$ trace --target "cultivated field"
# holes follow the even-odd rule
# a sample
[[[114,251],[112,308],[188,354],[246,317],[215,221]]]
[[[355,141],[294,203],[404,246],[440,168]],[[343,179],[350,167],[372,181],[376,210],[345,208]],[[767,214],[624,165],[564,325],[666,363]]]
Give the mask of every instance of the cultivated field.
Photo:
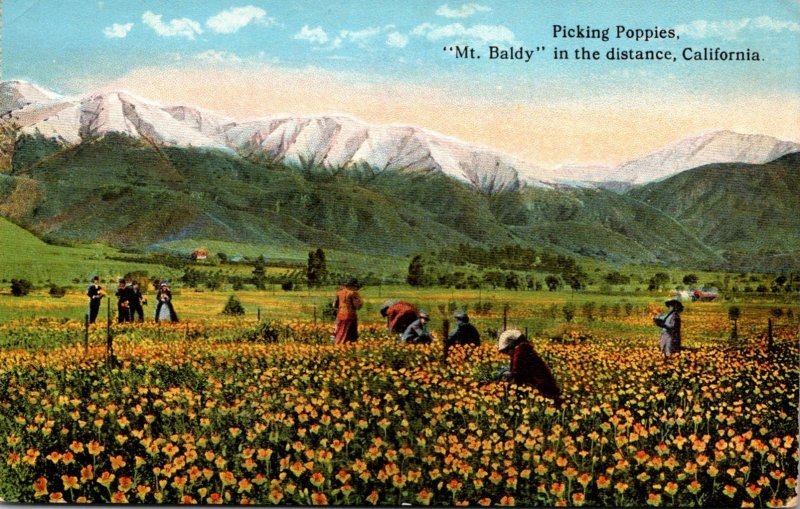
[[[38,292],[23,298],[0,295],[0,384],[4,389],[0,419],[0,498],[11,501],[401,505],[657,505],[702,506],[781,505],[794,496],[797,474],[798,308],[768,301],[740,302],[739,339],[730,340],[729,303],[688,303],[684,314],[684,353],[666,362],[660,359],[652,314],[663,309],[663,296],[622,296],[558,292],[467,291],[366,288],[359,343],[346,346],[330,345],[331,321],[322,315],[332,292],[237,292],[247,312],[243,318],[219,315],[230,292],[175,290],[175,306],[183,322],[173,325],[148,323],[112,327],[114,362],[108,360],[106,323],[93,325],[87,339],[81,320],[86,298],[75,291],[58,300]],[[561,384],[567,402],[559,409],[534,391],[488,380],[508,359],[495,351],[492,335],[504,323],[525,329]],[[376,309],[389,296],[410,298],[430,311],[437,341],[427,346],[398,345],[385,331]],[[456,307],[466,307],[485,339],[479,349],[442,355],[441,323]],[[770,317],[773,321],[771,349],[763,341]],[[568,324],[563,307],[572,302],[576,314]]]

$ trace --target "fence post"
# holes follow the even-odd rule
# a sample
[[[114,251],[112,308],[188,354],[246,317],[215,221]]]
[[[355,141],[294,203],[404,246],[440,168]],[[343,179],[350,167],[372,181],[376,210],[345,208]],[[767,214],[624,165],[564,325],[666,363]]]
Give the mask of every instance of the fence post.
[[[773,326],[772,319],[768,318],[767,342],[766,347],[768,353],[772,351],[774,337],[773,339]]]
[[[113,338],[111,328],[110,300],[111,299],[107,299],[107,335],[106,339],[107,355],[107,361],[112,364],[113,361]]]
[[[447,339],[449,334],[449,319],[445,318],[442,323],[443,352],[443,358],[446,360],[449,354],[449,348]]]
[[[260,322],[261,320],[261,312],[260,305],[257,309],[257,321]]]

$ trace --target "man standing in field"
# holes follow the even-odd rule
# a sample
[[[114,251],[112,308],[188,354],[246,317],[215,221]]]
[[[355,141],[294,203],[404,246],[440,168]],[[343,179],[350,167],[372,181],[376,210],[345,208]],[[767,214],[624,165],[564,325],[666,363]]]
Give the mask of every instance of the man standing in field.
[[[117,290],[115,294],[118,300],[117,306],[118,312],[118,322],[121,323],[132,321],[130,305],[131,307],[131,293],[130,289],[126,284],[126,280],[120,277]]]
[[[143,296],[137,280],[132,282],[130,293],[131,303],[130,309],[131,315],[131,321],[133,321],[134,317],[138,317],[138,322],[144,322],[144,317],[143,304],[147,303],[147,299]]]
[[[90,324],[95,323],[100,308],[101,300],[105,294],[104,293],[100,284],[100,280],[98,276],[94,276],[90,285],[87,290],[87,295],[89,299],[89,308],[88,319]]]
[[[388,300],[381,306],[380,310],[381,316],[387,319],[387,329],[393,333],[402,334],[408,327],[412,323],[418,319],[418,311],[415,306],[405,301],[399,300]]]
[[[558,406],[562,402],[560,390],[551,371],[543,359],[538,354],[522,332],[516,329],[511,329],[502,333],[499,338],[497,347],[499,352],[510,355],[511,359],[509,369],[502,373],[502,378],[517,385],[527,385],[535,388],[544,396],[553,400]]]
[[[363,301],[358,291],[360,286],[356,279],[351,277],[347,281],[337,292],[334,306],[337,310],[334,337],[335,344],[343,344],[349,342],[355,342],[358,338],[357,310],[363,306]]]

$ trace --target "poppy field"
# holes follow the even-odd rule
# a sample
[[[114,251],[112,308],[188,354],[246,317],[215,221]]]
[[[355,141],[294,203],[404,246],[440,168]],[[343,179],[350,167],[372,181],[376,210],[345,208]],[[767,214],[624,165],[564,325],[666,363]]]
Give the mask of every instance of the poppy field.
[[[114,328],[113,363],[108,360],[104,326],[94,326],[84,347],[80,321],[22,320],[0,326],[0,335],[19,338],[28,348],[5,347],[0,353],[0,497],[7,501],[38,502],[185,504],[567,506],[783,506],[795,495],[798,458],[798,351],[796,323],[785,321],[775,327],[773,345],[767,351],[753,338],[735,344],[725,341],[727,322],[723,308],[707,305],[688,310],[686,351],[666,362],[659,357],[653,335],[636,333],[650,321],[646,308],[616,321],[634,331],[623,338],[595,331],[589,338],[559,341],[534,335],[532,341],[559,381],[566,400],[560,408],[531,389],[491,381],[489,376],[508,361],[487,337],[478,349],[456,349],[443,356],[440,330],[432,345],[399,345],[380,322],[363,322],[357,344],[336,346],[329,343],[330,325],[303,320],[190,321],[173,325],[137,324]]]

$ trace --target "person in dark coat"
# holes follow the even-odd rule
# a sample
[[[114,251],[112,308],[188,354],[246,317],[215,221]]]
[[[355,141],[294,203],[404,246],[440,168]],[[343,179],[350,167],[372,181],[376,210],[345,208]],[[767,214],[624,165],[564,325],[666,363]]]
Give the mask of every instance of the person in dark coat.
[[[101,301],[105,294],[100,284],[100,280],[98,276],[93,276],[91,285],[87,289],[87,295],[89,299],[89,310],[88,317],[89,323],[95,323],[100,310]]]
[[[447,348],[457,345],[471,345],[476,346],[480,345],[480,334],[476,328],[469,321],[468,315],[463,310],[459,310],[454,313],[454,317],[456,324],[456,328],[447,336],[446,343]]]
[[[667,359],[672,355],[680,351],[681,347],[681,321],[680,314],[683,310],[683,305],[678,299],[669,299],[664,304],[668,307],[668,311],[657,316],[654,319],[655,324],[663,329],[660,338],[660,348],[663,358]]]
[[[401,334],[407,329],[409,325],[418,319],[418,311],[415,306],[405,301],[399,300],[390,300],[383,303],[380,310],[381,316],[387,319],[387,329],[391,332]]]
[[[123,323],[132,321],[131,309],[130,309],[132,297],[132,293],[130,289],[126,284],[125,279],[120,279],[117,290],[115,294],[117,298],[118,322]]]
[[[100,312],[100,303],[105,295],[103,288],[100,284],[100,278],[96,276],[92,278],[92,282],[86,290],[86,296],[89,297],[89,323],[93,323],[97,320],[97,316]]]
[[[167,282],[161,282],[159,290],[157,294],[157,303],[155,311],[155,322],[178,322],[178,317],[174,309],[172,301],[172,295]]]
[[[401,336],[400,341],[411,344],[428,344],[432,342],[432,337],[426,326],[430,316],[424,311],[420,311],[418,314],[418,319],[413,322],[409,325]]]
[[[147,303],[146,299],[143,295],[139,286],[138,281],[134,280],[131,285],[130,296],[131,299],[130,304],[131,320],[132,322],[136,316],[139,322],[144,322],[144,317],[143,304]]]
[[[554,400],[556,404],[560,405],[562,401],[560,389],[551,371],[545,362],[538,354],[522,332],[516,329],[510,329],[501,334],[498,341],[498,351],[510,355],[511,359],[510,366],[502,375],[505,380],[518,385],[526,385],[536,388],[544,397]]]

